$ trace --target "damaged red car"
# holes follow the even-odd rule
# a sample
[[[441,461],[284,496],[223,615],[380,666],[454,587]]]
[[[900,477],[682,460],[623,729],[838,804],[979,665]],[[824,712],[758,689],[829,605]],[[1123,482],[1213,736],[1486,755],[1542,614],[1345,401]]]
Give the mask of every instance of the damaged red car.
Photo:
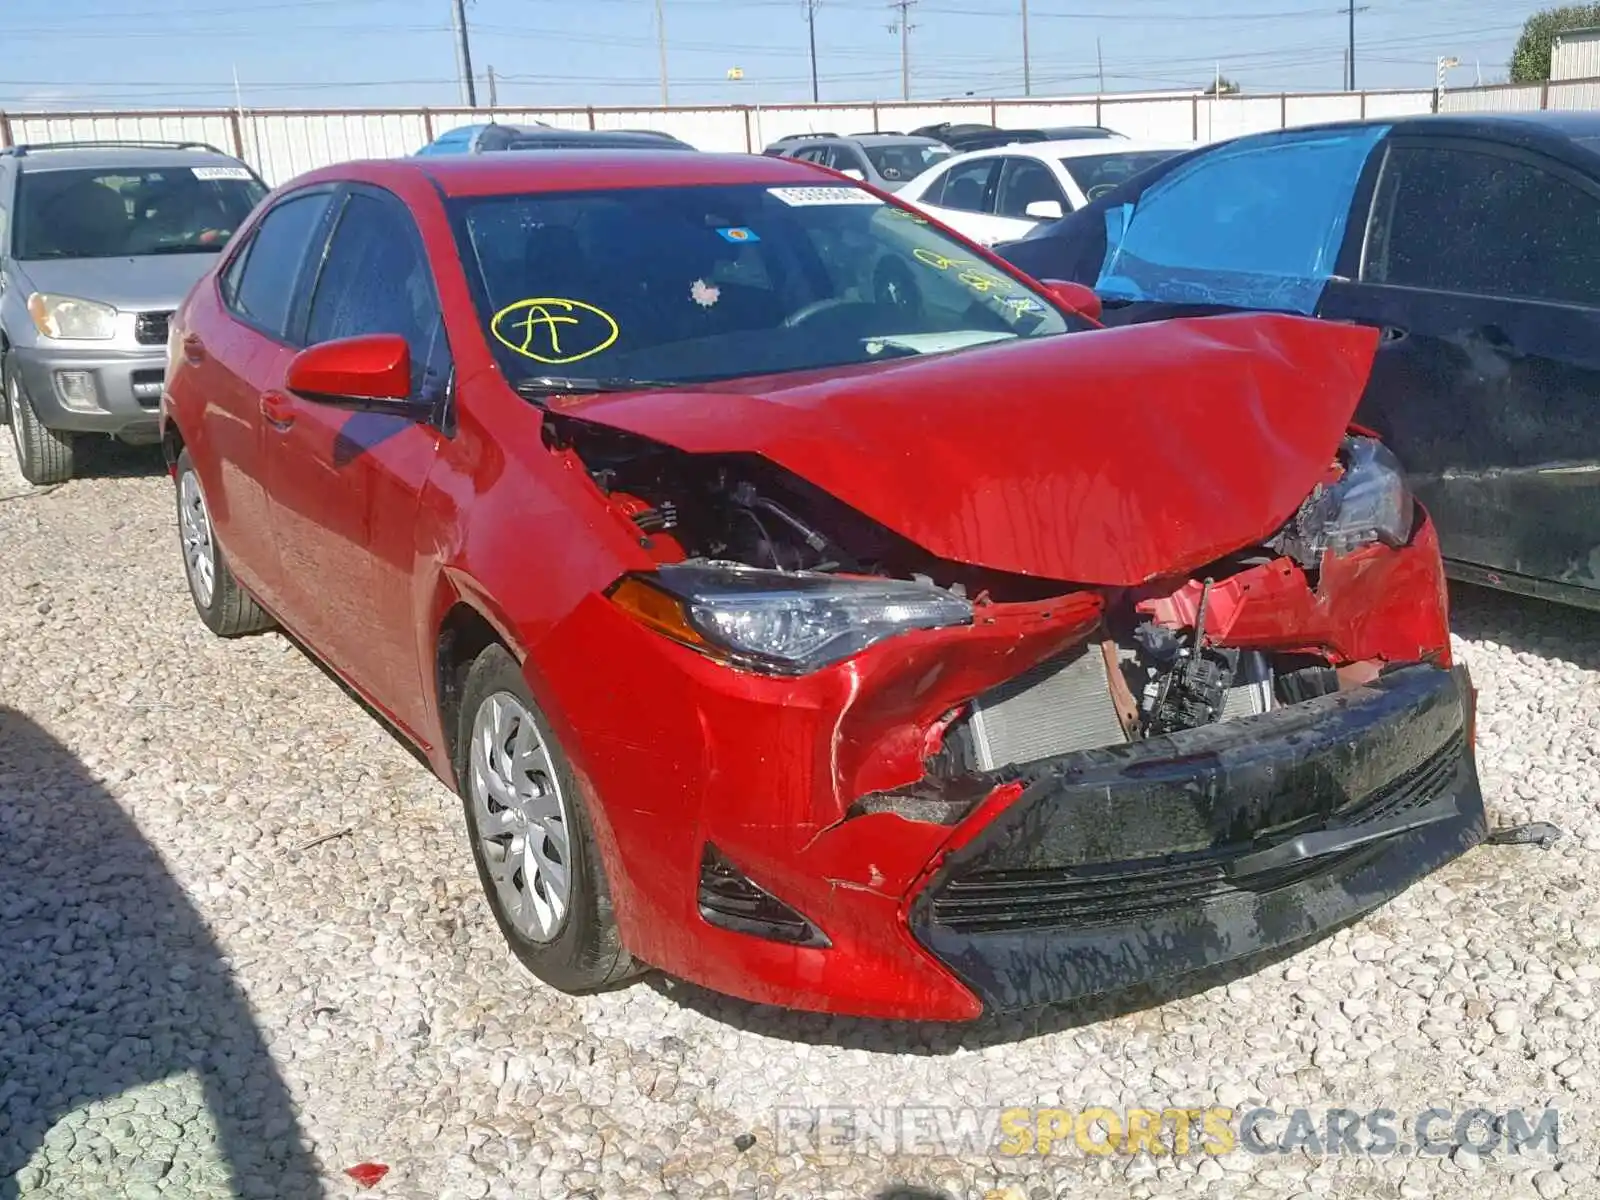
[[[187,580],[201,618],[222,636],[282,625],[371,703],[461,794],[476,868],[506,941],[538,977],[571,992],[610,986],[649,966],[752,1001],[876,1017],[958,1020],[1105,992],[1303,940],[1377,906],[1486,836],[1473,752],[1473,689],[1451,655],[1436,534],[1385,447],[1349,423],[1375,357],[1375,330],[1252,314],[1101,330],[1068,288],[1046,288],[883,195],[799,161],[744,156],[578,153],[343,165],[303,176],[269,196],[173,319],[162,419]]]

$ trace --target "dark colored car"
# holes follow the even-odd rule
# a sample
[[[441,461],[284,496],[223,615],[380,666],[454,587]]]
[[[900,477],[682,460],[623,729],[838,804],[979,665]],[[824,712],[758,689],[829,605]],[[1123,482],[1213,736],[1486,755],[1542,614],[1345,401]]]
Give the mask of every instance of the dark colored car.
[[[1044,288],[902,205],[823,168],[768,156],[628,152],[403,159],[320,169],[275,190],[174,318],[175,364],[161,412],[189,589],[203,621],[224,636],[282,623],[389,721],[462,796],[470,840],[491,909],[513,951],[549,984],[584,991],[624,980],[642,963],[756,1001],[871,1016],[955,1020],[1118,988],[1306,938],[1375,907],[1485,837],[1467,672],[1452,665],[1443,577],[1432,527],[1382,445],[1348,425],[1379,339],[1373,331],[1269,314],[1104,331],[1068,304],[1083,288]]]
[[[1390,444],[1437,522],[1450,574],[1458,579],[1600,609],[1600,116],[1590,112],[1421,116],[1247,136],[1172,159],[1087,208],[1001,249],[1002,256],[1035,276],[1075,280],[1100,291],[1106,323],[1121,325],[1188,315],[1275,310],[1370,326],[1381,332],[1381,345],[1356,419]]]

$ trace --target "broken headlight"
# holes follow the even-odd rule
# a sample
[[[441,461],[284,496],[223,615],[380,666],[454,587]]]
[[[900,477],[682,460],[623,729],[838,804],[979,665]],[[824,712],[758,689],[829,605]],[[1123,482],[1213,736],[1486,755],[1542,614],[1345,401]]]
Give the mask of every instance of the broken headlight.
[[[1315,567],[1326,550],[1340,555],[1378,542],[1396,548],[1408,542],[1414,521],[1415,504],[1398,461],[1388,448],[1371,437],[1346,436],[1339,452],[1344,474],[1331,485],[1318,485],[1291,519],[1267,545],[1271,548],[1292,558],[1303,566]]]
[[[614,602],[659,632],[724,660],[774,673],[802,674],[839,662],[882,640],[904,632],[965,624],[973,619],[970,602],[930,584],[888,579],[843,578],[819,573],[787,572],[718,564],[663,566],[650,575],[627,576],[610,594]]]

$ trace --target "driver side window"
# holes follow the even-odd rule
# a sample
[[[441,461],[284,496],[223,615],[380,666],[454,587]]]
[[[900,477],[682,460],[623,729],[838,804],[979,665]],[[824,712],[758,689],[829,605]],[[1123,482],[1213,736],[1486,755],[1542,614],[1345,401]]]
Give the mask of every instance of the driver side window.
[[[1039,201],[1054,201],[1060,205],[1063,213],[1070,211],[1071,206],[1049,167],[1036,159],[1017,157],[1004,158],[995,208],[996,215],[1029,220],[1026,209],[1029,204]]]
[[[958,165],[950,169],[936,186],[939,195],[927,197],[929,201],[943,207],[965,212],[983,212],[990,179],[999,159],[987,158]]]
[[[349,196],[341,212],[311,301],[306,332],[307,344],[378,333],[403,335],[410,347],[415,394],[444,386],[448,373],[440,358],[443,335],[442,312],[414,224],[400,206],[357,191]]]

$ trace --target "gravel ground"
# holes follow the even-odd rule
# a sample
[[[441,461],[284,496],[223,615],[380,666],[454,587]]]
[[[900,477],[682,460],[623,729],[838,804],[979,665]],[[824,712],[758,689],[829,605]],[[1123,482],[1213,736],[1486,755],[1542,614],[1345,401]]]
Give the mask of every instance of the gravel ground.
[[[1455,604],[1457,645],[1482,688],[1479,753],[1486,789],[1500,821],[1550,820],[1567,832],[1552,848],[1488,846],[1443,870],[1365,921],[1263,968],[1121,1003],[964,1028],[909,1027],[772,1012],[655,978],[601,997],[569,999],[534,983],[503,949],[472,873],[458,802],[297,648],[276,634],[224,643],[203,630],[183,589],[168,483],[149,452],[105,452],[90,478],[35,494],[19,481],[5,445],[0,468],[0,1197],[260,1197],[905,1196],[1519,1197],[1600,1194],[1592,1105],[1600,1089],[1600,1037],[1593,1019],[1600,962],[1600,617],[1462,588]],[[861,1153],[832,1161],[777,1145],[777,1106],[1247,1106],[1291,1107],[1561,1109],[1559,1154],[1384,1158],[1052,1156]],[[391,1167],[372,1193],[359,1192],[344,1170],[367,1161]]]

